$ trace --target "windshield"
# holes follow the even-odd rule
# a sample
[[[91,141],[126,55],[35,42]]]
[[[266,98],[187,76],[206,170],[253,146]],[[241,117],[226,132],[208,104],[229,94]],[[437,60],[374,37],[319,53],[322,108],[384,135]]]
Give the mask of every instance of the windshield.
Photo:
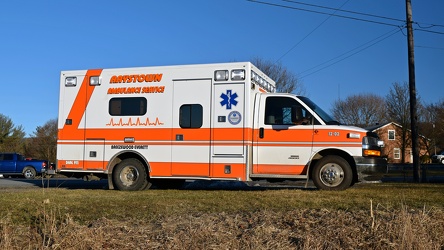
[[[323,110],[308,98],[307,97],[299,96],[297,97],[302,101],[316,113],[327,125],[340,125],[340,123],[332,118],[331,119],[330,115]]]

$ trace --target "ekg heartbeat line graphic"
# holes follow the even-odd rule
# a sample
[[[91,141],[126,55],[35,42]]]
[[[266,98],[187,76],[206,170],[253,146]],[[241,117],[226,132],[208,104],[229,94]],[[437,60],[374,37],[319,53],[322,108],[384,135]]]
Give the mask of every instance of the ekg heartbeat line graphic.
[[[150,122],[150,119],[148,118],[145,119],[145,122],[141,122],[139,117],[138,117],[134,123],[132,118],[128,118],[127,122],[123,122],[123,120],[121,117],[116,123],[112,117],[109,122],[109,123],[106,124],[106,126],[157,126],[164,125],[164,123],[160,122],[160,121],[157,116],[154,122]]]

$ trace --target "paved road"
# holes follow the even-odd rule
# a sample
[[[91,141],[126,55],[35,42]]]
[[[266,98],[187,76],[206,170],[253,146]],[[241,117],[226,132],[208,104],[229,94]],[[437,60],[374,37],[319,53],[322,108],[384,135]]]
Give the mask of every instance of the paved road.
[[[37,188],[48,187],[55,188],[78,189],[108,189],[106,180],[86,182],[81,179],[69,178],[65,178],[37,179],[29,180],[22,178],[0,178],[0,189],[10,189],[33,188]]]
[[[70,178],[62,178],[40,179],[29,180],[22,178],[9,178],[5,179],[0,177],[0,190],[15,189],[27,189],[47,187],[55,188],[74,189],[108,189],[108,184],[107,180],[93,181],[83,181],[82,179]],[[313,189],[315,188],[311,180],[307,183],[304,181],[289,181],[281,183],[256,182],[252,183],[248,183],[233,181],[187,181],[184,186],[184,189],[193,190],[203,189],[208,190],[250,190],[273,189],[291,188],[298,189]]]
[[[83,181],[82,179],[70,178],[62,178],[40,179],[29,180],[21,178],[7,178],[7,179],[0,177],[0,190],[15,189],[28,189],[45,187],[71,189],[94,189],[99,190],[108,189],[108,185],[107,180],[93,181]],[[288,181],[281,183],[258,182],[248,183],[232,181],[187,181],[183,189],[194,190],[254,190],[291,188],[292,189],[306,189],[311,190],[316,188],[310,180],[307,184],[305,181]],[[413,181],[411,177],[396,176],[394,177],[386,177],[382,179],[382,182],[411,182]],[[437,176],[433,177],[429,177],[427,182],[432,183],[444,183],[444,176]]]

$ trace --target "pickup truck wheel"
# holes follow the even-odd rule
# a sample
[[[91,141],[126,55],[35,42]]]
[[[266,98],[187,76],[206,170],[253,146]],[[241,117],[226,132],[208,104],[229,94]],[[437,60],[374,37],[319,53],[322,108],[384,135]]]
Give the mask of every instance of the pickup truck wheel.
[[[324,157],[318,161],[314,167],[312,174],[313,183],[314,183],[316,187],[322,190],[343,190],[349,187],[353,180],[353,173],[351,168],[348,162],[344,159],[338,156],[332,156],[334,155]]]
[[[36,172],[34,168],[30,167],[25,167],[24,171],[23,172],[23,176],[27,179],[34,179],[36,176]]]
[[[113,172],[113,180],[114,184],[119,190],[130,191],[136,191],[146,189],[150,186],[150,184],[147,179],[147,175],[144,165],[138,160],[133,158],[124,160],[118,164],[115,168]]]

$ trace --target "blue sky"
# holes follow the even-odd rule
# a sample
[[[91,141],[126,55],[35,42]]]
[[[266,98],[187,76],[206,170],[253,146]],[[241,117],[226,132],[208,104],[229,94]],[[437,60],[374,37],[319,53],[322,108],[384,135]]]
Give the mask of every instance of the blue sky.
[[[306,90],[305,94],[329,112],[335,100],[359,93],[372,93],[385,96],[393,82],[408,82],[407,47],[406,31],[398,28],[404,24],[398,20],[375,18],[340,12],[335,14],[374,21],[366,22],[240,0],[165,0],[161,1],[135,0],[130,1],[104,0],[80,0],[72,1],[52,0],[32,1],[17,0],[0,2],[0,28],[2,36],[0,50],[1,93],[0,113],[11,118],[15,125],[22,125],[26,133],[30,134],[50,119],[57,118],[60,71],[96,68],[110,68],[248,61],[255,57],[279,62],[299,77]],[[444,99],[444,33],[444,4],[442,0],[412,0],[414,21],[421,24],[414,31],[417,92],[425,103],[434,103]],[[299,0],[312,4],[403,20],[405,16],[405,0]],[[279,0],[260,0],[270,3],[330,13],[335,10],[315,8]],[[430,28],[430,24],[441,25]]]

